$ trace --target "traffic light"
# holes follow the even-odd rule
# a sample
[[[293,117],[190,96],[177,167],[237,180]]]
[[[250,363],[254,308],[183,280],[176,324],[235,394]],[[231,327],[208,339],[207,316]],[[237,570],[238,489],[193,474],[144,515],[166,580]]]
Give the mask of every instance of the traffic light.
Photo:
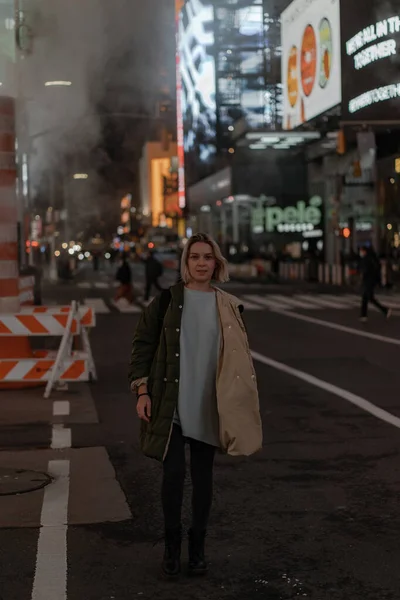
[[[350,238],[351,234],[351,230],[347,227],[345,227],[342,232],[343,237],[347,239]]]

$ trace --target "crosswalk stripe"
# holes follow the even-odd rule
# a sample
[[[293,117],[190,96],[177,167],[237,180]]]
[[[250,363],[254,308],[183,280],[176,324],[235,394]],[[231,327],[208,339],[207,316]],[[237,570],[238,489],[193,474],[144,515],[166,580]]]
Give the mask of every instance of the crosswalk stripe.
[[[110,309],[102,298],[86,298],[85,301],[85,305],[90,306],[94,310],[96,314],[108,314],[111,312]]]
[[[242,300],[241,298],[241,303],[246,311],[258,311],[263,310],[263,307],[258,304],[254,303],[250,301]]]
[[[269,296],[272,300],[283,305],[287,305],[290,309],[295,308],[301,308],[311,310],[317,309],[317,307],[309,302],[305,302],[297,299],[296,296],[292,297],[274,294],[274,295]]]
[[[361,300],[360,299],[357,295],[353,294],[346,294],[338,296],[328,294],[324,294],[324,298],[325,298],[334,302],[337,302],[338,300],[343,304],[347,305],[349,307],[354,306],[359,304]]]
[[[95,282],[94,285],[95,288],[98,289],[107,289],[109,288],[109,284],[106,282]]]
[[[82,289],[90,289],[92,284],[89,282],[78,282],[77,287],[81,288]]]
[[[143,311],[142,310],[139,306],[132,304],[127,304],[117,301],[112,301],[112,304],[119,312],[124,313],[130,313],[139,314]]]
[[[275,310],[273,309],[278,309],[282,310],[282,308],[284,308],[281,303],[274,302],[263,296],[255,295],[244,295],[243,298],[247,301],[260,304],[270,309]]]
[[[316,304],[320,308],[332,308],[341,310],[348,309],[348,305],[344,303],[340,302],[340,296],[336,302],[332,300],[326,299],[325,300],[325,296],[317,296],[299,295],[295,297],[305,301],[310,301]]]

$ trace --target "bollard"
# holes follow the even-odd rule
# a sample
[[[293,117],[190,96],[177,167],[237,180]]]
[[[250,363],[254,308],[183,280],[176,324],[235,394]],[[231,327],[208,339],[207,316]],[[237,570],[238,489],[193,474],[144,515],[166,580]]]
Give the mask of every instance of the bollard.
[[[324,281],[324,269],[322,264],[319,264],[318,267],[318,279],[319,283],[323,283]]]
[[[330,266],[329,264],[325,264],[325,271],[324,276],[325,274],[324,281],[326,283],[331,283],[330,272]]]

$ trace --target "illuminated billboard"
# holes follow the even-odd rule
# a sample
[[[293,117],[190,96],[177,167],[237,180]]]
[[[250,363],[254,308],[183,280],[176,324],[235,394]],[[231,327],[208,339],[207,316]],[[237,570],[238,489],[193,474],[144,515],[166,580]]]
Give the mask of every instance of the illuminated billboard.
[[[234,124],[237,120],[245,118],[248,126],[254,129],[265,128],[276,122],[280,115],[282,107],[278,107],[280,91],[277,84],[270,75],[267,67],[274,59],[279,61],[279,44],[274,44],[274,34],[278,26],[277,20],[268,15],[267,8],[260,0],[244,0],[239,2],[232,2],[216,9],[217,74],[218,98],[221,125],[226,128]]]
[[[178,83],[181,87],[179,100],[180,104],[179,110],[182,116],[183,134],[183,140],[185,155],[185,162],[190,164],[199,175],[213,164],[216,154],[216,124],[217,118],[216,95],[216,83],[214,49],[215,38],[214,31],[214,11],[212,2],[208,0],[188,0],[180,13],[179,36],[179,79]]]
[[[340,6],[339,0],[295,0],[282,14],[282,77],[284,104],[284,129],[292,129],[314,118],[341,103],[342,98],[341,67]]]
[[[346,0],[342,7],[342,62],[343,84],[343,119],[353,121],[371,121],[400,120],[400,16],[398,0]]]

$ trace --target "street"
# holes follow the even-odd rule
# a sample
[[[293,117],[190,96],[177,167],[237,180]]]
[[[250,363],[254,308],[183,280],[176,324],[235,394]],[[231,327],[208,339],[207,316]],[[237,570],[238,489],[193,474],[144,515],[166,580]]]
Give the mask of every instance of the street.
[[[257,372],[265,437],[263,451],[250,458],[236,459],[218,455],[215,472],[215,497],[207,545],[211,574],[199,581],[182,576],[177,582],[164,582],[159,571],[164,546],[160,498],[161,466],[140,455],[135,400],[128,390],[127,375],[132,336],[142,308],[137,304],[129,311],[111,303],[114,291],[105,275],[85,273],[75,284],[45,286],[45,303],[69,303],[74,297],[94,306],[98,313],[98,322],[90,337],[100,381],[55,392],[50,400],[42,400],[42,389],[0,392],[0,469],[23,469],[46,472],[53,468],[54,483],[26,494],[0,496],[0,600],[126,600],[134,598],[169,600],[290,600],[303,597],[315,600],[398,600],[400,587],[399,561],[400,419],[398,352],[400,333],[400,298],[394,294],[382,300],[394,309],[393,319],[386,321],[374,309],[367,324],[358,322],[359,302],[357,295],[296,290],[228,284],[226,289],[242,298],[245,306],[244,317]],[[185,497],[184,521],[189,526],[190,494]]]

